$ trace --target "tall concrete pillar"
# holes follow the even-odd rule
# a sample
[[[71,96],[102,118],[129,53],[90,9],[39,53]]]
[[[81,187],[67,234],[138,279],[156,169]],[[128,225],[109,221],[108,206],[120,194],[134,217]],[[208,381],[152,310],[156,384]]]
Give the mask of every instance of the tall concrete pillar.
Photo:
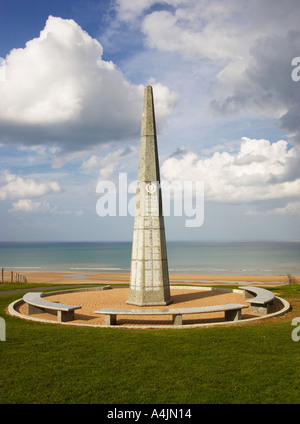
[[[172,302],[170,296],[169,277],[166,244],[161,192],[158,154],[153,96],[152,86],[145,86],[141,136],[136,201],[131,263],[131,272],[129,296],[127,303],[141,306],[154,305],[166,305]]]

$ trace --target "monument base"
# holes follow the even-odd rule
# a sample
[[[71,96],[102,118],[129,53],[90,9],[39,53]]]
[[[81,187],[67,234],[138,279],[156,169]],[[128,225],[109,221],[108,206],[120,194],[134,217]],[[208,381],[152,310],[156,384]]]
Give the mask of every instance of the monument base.
[[[173,302],[170,296],[170,292],[168,288],[164,291],[158,290],[142,290],[140,289],[136,290],[131,287],[129,292],[129,296],[126,302],[128,304],[139,306],[159,306],[168,305]]]
[[[172,299],[169,299],[169,300],[162,302],[145,302],[133,301],[127,300],[126,303],[130,305],[143,306],[162,306],[171,304],[173,302]]]

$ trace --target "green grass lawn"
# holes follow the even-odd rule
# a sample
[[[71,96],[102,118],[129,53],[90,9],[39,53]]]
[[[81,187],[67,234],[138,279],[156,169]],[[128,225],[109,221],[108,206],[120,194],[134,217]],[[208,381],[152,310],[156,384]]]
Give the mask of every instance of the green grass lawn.
[[[292,327],[291,322],[278,324],[254,325],[176,330],[136,330],[71,327],[30,322],[6,315],[5,307],[21,295],[0,296],[0,316],[6,320],[6,342],[0,342],[0,403],[48,403],[157,404],[229,403],[300,403],[300,342],[294,342],[291,337]],[[299,297],[298,285],[294,289],[289,286],[284,291]]]

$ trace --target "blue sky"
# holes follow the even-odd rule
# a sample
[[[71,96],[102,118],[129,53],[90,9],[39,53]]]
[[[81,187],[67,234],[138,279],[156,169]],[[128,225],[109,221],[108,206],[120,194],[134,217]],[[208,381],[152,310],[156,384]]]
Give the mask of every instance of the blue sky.
[[[158,2],[154,0],[24,1],[11,0],[1,2],[0,25],[0,241],[69,240],[131,240],[134,219],[131,215],[99,217],[95,209],[101,194],[96,193],[97,183],[105,181],[112,181],[118,190],[119,174],[127,171],[129,183],[137,178],[140,128],[144,85],[149,84],[153,86],[156,111],[161,177],[164,182],[182,184],[186,181],[201,181],[204,185],[204,221],[200,227],[186,227],[186,216],[165,216],[167,240],[299,240],[300,181],[299,168],[300,126],[299,122],[300,82],[292,79],[292,59],[300,56],[300,5],[298,0],[255,0],[248,2],[237,0],[167,0]],[[135,197],[128,193],[128,199]]]

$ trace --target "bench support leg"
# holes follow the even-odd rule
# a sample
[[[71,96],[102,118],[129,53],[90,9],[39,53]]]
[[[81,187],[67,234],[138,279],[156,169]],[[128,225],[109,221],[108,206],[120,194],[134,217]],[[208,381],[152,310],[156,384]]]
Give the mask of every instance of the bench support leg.
[[[59,322],[66,322],[74,320],[74,312],[73,310],[71,311],[58,311],[57,317]]]
[[[176,315],[171,316],[173,317],[173,324],[176,325],[182,325],[182,315],[178,314]]]
[[[236,321],[241,319],[241,310],[232,310],[230,311],[225,311],[225,320],[228,321]]]
[[[110,314],[106,314],[105,317],[105,325],[116,325],[116,315]]]
[[[31,305],[27,303],[27,314],[30,315],[43,313],[46,311],[42,308],[41,308]]]
[[[258,314],[267,314],[268,312],[268,305],[261,305],[255,304],[251,304],[251,312]]]

